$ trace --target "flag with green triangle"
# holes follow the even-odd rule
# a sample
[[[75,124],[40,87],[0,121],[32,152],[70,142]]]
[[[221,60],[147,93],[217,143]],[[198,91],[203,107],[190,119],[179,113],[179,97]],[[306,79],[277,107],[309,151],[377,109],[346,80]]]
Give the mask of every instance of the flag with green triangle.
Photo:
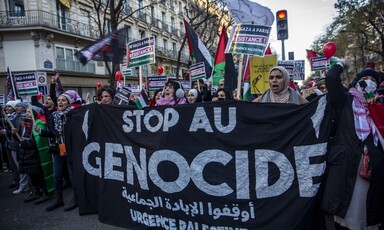
[[[250,78],[250,57],[248,54],[247,57],[244,70],[245,70],[243,76],[243,83],[244,81],[243,90],[243,101],[247,101],[248,99],[251,95]]]
[[[219,40],[216,53],[214,65],[212,77],[212,85],[214,86],[218,86],[220,79],[224,79],[224,75],[226,63],[226,57],[224,52],[226,47],[227,40],[226,29],[223,25],[221,34]]]
[[[187,37],[190,54],[192,61],[194,64],[202,62],[204,62],[206,74],[207,77],[211,77],[212,71],[213,59],[209,51],[206,47],[193,29],[190,24],[188,24],[184,19],[184,24],[186,33],[186,37]]]

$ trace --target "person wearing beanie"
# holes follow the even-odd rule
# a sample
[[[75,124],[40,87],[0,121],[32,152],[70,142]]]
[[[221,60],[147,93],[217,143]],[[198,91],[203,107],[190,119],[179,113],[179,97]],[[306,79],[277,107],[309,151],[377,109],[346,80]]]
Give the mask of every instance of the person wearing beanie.
[[[200,101],[197,101],[198,93],[199,92],[195,89],[192,89],[188,91],[187,98],[188,103],[191,104],[198,102]]]
[[[327,167],[327,176],[323,196],[322,204],[324,211],[334,215],[336,229],[377,229],[383,225],[384,199],[384,151],[379,140],[378,131],[374,123],[368,110],[368,104],[374,102],[375,98],[375,91],[378,84],[375,71],[370,69],[364,69],[357,75],[353,82],[354,87],[350,88],[349,92],[345,92],[340,76],[343,71],[343,66],[339,64],[335,64],[326,74],[325,79],[328,91],[328,97],[329,103],[335,111],[335,130],[333,136],[333,141],[329,148]]]
[[[159,99],[157,103],[156,102],[156,106],[167,105],[186,104],[186,100],[184,91],[181,85],[178,81],[169,80],[166,85],[164,92],[164,97]]]
[[[6,104],[6,106],[9,106],[13,108],[14,110],[16,106],[20,101],[14,100],[10,100],[12,101],[8,101]]]
[[[15,109],[16,107],[16,112],[18,112],[18,111],[18,107],[21,109],[23,110],[19,110],[20,111],[24,112],[25,114],[25,112],[28,107],[28,103],[26,102],[20,102],[16,104]]]
[[[351,84],[352,87],[355,87],[359,81],[361,81],[362,78],[364,78],[364,79],[369,76],[378,84],[381,82],[380,79],[379,73],[373,69],[369,68],[365,68],[367,69],[363,69],[360,73],[358,73],[354,79]]]
[[[73,187],[73,192],[72,197],[69,204],[65,207],[64,207],[64,211],[69,211],[77,207],[77,201],[74,183],[73,182],[73,177],[72,168],[68,164],[68,155],[60,154],[59,145],[65,144],[65,138],[64,127],[71,109],[71,99],[76,100],[76,96],[68,94],[67,93],[62,94],[57,98],[58,110],[52,113],[49,118],[48,121],[47,129],[43,129],[37,126],[34,126],[35,131],[42,137],[50,137],[55,140],[50,140],[50,153],[52,153],[54,165],[54,176],[55,190],[56,196],[54,200],[50,205],[46,207],[46,211],[51,211],[60,207],[64,206],[63,196],[63,178],[64,168],[68,168]]]
[[[253,102],[284,103],[303,104],[309,102],[291,88],[290,89],[289,84],[290,80],[288,71],[283,67],[279,66],[275,66],[270,70],[268,79],[270,88],[264,93],[260,97],[256,98]]]
[[[79,95],[75,90],[66,90],[62,95],[66,97],[68,100],[72,109],[77,108],[82,106],[82,99]]]
[[[100,88],[97,92],[98,98],[98,102],[101,104],[112,104],[112,103],[114,99],[115,93],[115,89],[108,85],[105,85],[101,87]]]

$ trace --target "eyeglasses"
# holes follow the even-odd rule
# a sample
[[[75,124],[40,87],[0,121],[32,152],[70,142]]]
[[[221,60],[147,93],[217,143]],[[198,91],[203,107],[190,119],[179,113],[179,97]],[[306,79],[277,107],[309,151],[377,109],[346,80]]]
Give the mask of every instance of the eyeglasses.
[[[219,86],[224,86],[224,84],[219,84]]]

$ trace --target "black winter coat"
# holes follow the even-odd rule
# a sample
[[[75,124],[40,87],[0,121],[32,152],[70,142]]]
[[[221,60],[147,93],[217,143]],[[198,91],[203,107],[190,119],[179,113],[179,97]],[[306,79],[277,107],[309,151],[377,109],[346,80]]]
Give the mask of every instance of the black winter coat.
[[[40,171],[42,171],[40,159],[38,149],[35,141],[33,137],[30,139],[22,140],[21,145],[20,154],[18,154],[18,160],[21,172],[21,173],[28,174],[36,173]]]
[[[380,223],[384,223],[384,152],[380,144],[376,147],[373,142],[373,138],[372,134],[363,142],[358,138],[355,130],[353,110],[352,106],[353,98],[349,93],[346,93],[341,83],[340,75],[342,71],[342,66],[336,65],[327,73],[326,82],[329,101],[335,110],[337,127],[334,141],[331,145],[328,155],[327,169],[328,173],[326,183],[322,204],[324,210],[330,213],[344,218],[351,201],[359,165],[363,152],[363,146],[366,145],[370,154],[371,160],[372,177],[366,200],[367,208],[367,224],[372,225]]]

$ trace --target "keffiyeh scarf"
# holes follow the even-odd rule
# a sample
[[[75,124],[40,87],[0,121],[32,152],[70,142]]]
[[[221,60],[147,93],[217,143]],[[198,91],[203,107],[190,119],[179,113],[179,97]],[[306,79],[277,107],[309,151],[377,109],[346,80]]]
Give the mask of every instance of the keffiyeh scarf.
[[[369,113],[364,96],[362,93],[355,88],[350,88],[349,92],[353,97],[353,101],[352,105],[353,109],[355,126],[356,133],[358,137],[361,141],[364,141],[369,135],[372,132],[374,139],[374,143],[377,147],[378,141],[378,137],[376,128]]]
[[[54,112],[53,117],[54,115],[54,128],[58,135],[62,138],[63,124],[63,116],[67,114],[70,110],[70,107],[68,107],[63,111],[59,111],[59,110]]]

